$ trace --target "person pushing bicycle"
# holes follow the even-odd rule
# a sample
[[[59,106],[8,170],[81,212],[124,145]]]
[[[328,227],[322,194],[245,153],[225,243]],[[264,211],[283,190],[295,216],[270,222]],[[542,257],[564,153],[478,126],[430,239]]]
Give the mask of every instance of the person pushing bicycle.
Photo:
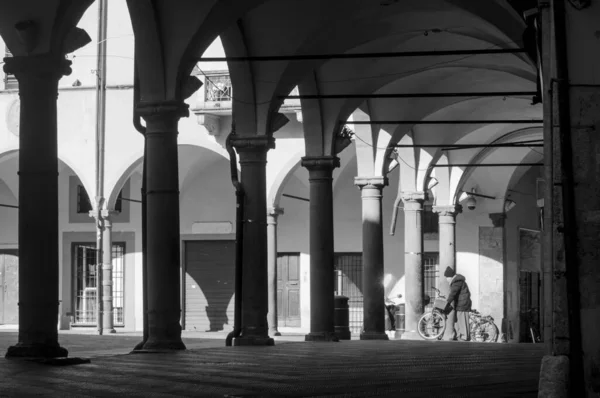
[[[464,276],[460,274],[456,274],[455,270],[451,267],[447,267],[444,274],[450,286],[450,291],[448,295],[446,307],[447,319],[448,325],[443,339],[447,340],[470,341],[469,313],[472,305],[470,292]]]

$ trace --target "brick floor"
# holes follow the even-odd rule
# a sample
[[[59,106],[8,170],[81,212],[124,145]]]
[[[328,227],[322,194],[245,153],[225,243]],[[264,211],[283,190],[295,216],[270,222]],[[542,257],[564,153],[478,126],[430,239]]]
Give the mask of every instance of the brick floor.
[[[60,341],[70,352],[70,356],[91,356],[91,364],[64,366],[45,365],[18,360],[0,359],[0,397],[39,396],[73,397],[86,396],[165,397],[294,397],[317,396],[359,397],[378,396],[403,397],[536,397],[539,370],[543,349],[542,345],[524,344],[519,345],[413,341],[346,341],[338,343],[301,343],[302,336],[279,337],[274,347],[224,347],[224,334],[183,334],[188,351],[163,354],[127,354],[140,339],[139,335],[118,335],[97,336],[86,334],[61,333]],[[7,347],[16,342],[16,333],[0,331],[0,348],[5,352]]]

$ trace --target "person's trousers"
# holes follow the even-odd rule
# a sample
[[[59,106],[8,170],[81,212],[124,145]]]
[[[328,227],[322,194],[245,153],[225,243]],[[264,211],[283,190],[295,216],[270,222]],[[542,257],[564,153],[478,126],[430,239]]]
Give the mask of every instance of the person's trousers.
[[[461,311],[456,311],[453,309],[447,316],[447,321],[448,325],[446,328],[443,338],[445,340],[456,340],[469,341],[470,339],[469,316],[469,312]]]

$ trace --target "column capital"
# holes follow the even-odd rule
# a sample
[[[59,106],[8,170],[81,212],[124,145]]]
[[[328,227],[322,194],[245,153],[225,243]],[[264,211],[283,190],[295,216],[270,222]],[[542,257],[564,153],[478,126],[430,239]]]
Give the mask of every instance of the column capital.
[[[434,206],[432,207],[432,211],[439,214],[440,217],[444,217],[446,216],[450,217],[454,217],[462,212],[462,205],[442,205],[438,206]]]
[[[267,214],[268,216],[277,217],[284,214],[284,208],[274,206],[267,208]]]
[[[494,227],[504,227],[504,225],[506,218],[506,214],[504,213],[491,213],[490,212],[489,217],[492,221]]]
[[[234,135],[231,140],[232,146],[239,152],[262,152],[266,153],[270,149],[275,149],[275,140],[273,137],[264,135],[246,136]]]
[[[14,74],[20,84],[33,79],[38,80],[58,81],[62,76],[70,75],[72,71],[71,66],[72,62],[63,56],[46,53],[47,54],[24,56],[5,57],[3,60],[5,64],[3,68],[6,73]]]
[[[189,114],[189,105],[181,101],[140,101],[135,107],[135,113],[143,118],[146,122],[146,134],[159,133],[176,133],[178,122],[181,117],[187,117]]]
[[[427,198],[427,196],[426,192],[422,191],[402,191],[401,195],[403,202],[418,202],[422,204]]]
[[[310,171],[315,170],[332,170],[340,166],[340,161],[338,157],[334,156],[316,156],[314,157],[310,156],[306,156],[301,158],[301,165],[306,168]]]
[[[354,184],[360,188],[369,187],[376,188],[380,189],[388,185],[388,181],[387,177],[381,176],[357,176],[354,180]]]

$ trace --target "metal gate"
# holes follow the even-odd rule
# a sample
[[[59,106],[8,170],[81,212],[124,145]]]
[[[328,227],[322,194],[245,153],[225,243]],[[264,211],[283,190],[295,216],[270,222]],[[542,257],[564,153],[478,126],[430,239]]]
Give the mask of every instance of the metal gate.
[[[336,294],[345,296],[349,298],[349,327],[352,334],[358,335],[362,332],[363,326],[363,304],[362,281],[362,253],[335,253],[334,257],[335,269],[335,288]]]
[[[427,309],[433,306],[433,299],[435,296],[435,292],[430,288],[437,286],[439,271],[439,252],[423,252],[423,273],[424,271],[423,280],[424,294],[429,295],[432,299],[429,305],[426,306]]]

